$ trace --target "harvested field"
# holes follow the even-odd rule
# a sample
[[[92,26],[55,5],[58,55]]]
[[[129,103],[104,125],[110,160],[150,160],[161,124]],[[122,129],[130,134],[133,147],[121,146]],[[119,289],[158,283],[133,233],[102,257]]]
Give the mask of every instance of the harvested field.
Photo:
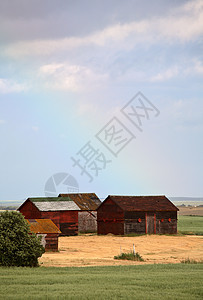
[[[73,266],[79,267],[84,266],[131,265],[141,264],[166,263],[178,263],[182,260],[190,258],[191,259],[199,261],[203,260],[203,236],[171,236],[147,235],[132,237],[110,236],[112,235],[100,236],[87,234],[87,235],[68,237],[59,237],[59,253],[45,253],[39,260],[40,264],[44,266],[66,267]],[[132,251],[133,245],[135,243],[135,250],[144,258],[145,262],[126,261],[114,260],[113,256],[120,254],[120,249],[124,252]]]
[[[179,210],[178,214],[183,216],[186,215],[190,215],[203,216],[203,207],[179,207],[178,206]]]

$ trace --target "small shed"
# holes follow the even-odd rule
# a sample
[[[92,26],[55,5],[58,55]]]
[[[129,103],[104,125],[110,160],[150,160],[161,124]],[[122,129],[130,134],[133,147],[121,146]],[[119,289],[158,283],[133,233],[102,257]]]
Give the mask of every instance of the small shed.
[[[178,208],[165,196],[113,196],[109,195],[100,205],[97,210],[98,234],[102,234],[104,235],[110,233],[117,235],[123,235],[132,233],[143,234],[177,234],[177,214]]]
[[[58,228],[51,220],[47,219],[26,219],[28,223],[30,226],[30,230],[36,234],[37,236],[41,236],[42,237],[41,242],[45,249],[45,251],[50,251],[54,252],[58,251],[58,239],[59,235],[61,232]]]
[[[60,230],[62,235],[78,235],[78,213],[79,207],[68,197],[44,197],[42,198],[29,198],[17,209],[22,213],[26,219],[51,219],[54,223]]]
[[[79,207],[78,214],[78,232],[97,232],[97,212],[96,210],[101,203],[100,199],[98,197],[95,193],[74,193],[70,194],[59,194],[59,197],[68,197]]]

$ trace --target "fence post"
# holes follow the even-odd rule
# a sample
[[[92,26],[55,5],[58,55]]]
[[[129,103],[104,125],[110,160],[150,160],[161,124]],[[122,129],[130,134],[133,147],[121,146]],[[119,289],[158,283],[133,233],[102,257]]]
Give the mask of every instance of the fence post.
[[[135,245],[133,243],[133,253],[135,256]]]

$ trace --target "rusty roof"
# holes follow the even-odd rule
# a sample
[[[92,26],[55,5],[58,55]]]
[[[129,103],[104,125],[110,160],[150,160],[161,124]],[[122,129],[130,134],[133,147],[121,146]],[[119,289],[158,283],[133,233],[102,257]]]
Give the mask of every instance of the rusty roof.
[[[76,203],[78,207],[82,210],[90,210],[92,211],[97,209],[97,208],[101,203],[100,199],[99,199],[95,193],[74,193],[70,194],[59,194],[59,198],[67,197],[69,198]]]
[[[179,209],[165,196],[118,196],[110,195],[104,200],[103,204],[107,199],[110,199],[115,203],[124,211],[146,211],[144,212],[151,211],[178,211]]]
[[[44,234],[55,233],[60,234],[61,232],[57,226],[51,221],[53,220],[47,219],[26,219],[26,220],[30,226],[31,231],[37,234],[41,233]]]

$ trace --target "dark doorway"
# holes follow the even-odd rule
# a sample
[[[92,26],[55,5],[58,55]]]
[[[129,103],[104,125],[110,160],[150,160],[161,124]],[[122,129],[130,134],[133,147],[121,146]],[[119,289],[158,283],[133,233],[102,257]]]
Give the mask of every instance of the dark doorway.
[[[146,233],[151,234],[157,233],[156,232],[156,230],[155,225],[156,227],[154,220],[155,217],[154,214],[148,214],[146,215],[147,221],[146,223],[147,229]]]

